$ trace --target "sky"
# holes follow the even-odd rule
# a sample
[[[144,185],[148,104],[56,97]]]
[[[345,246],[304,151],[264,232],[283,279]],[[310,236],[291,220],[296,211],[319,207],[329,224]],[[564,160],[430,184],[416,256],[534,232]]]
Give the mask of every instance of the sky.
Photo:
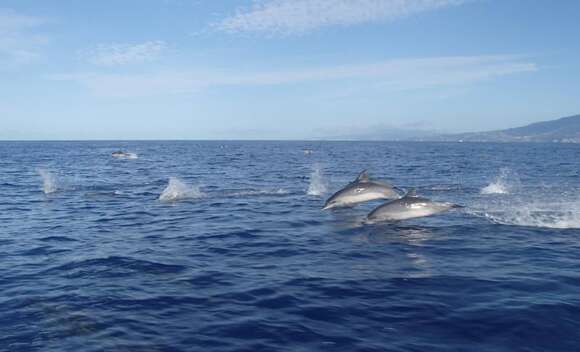
[[[77,1],[0,0],[0,140],[162,139],[314,139],[384,130],[413,129],[455,132],[501,129],[580,113],[580,1],[572,0],[122,0]]]

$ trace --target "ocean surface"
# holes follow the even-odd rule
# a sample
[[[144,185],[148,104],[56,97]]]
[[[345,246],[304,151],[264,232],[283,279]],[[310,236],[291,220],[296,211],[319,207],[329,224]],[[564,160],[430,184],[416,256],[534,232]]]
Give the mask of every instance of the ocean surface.
[[[530,351],[580,351],[580,145],[544,144],[399,143],[375,142],[158,142],[0,142],[0,351]],[[396,224],[363,225],[364,216],[382,202],[372,202],[350,209],[321,211],[325,199],[357,176],[365,168],[372,178],[389,181],[402,188],[416,187],[420,196],[462,204],[465,208]],[[121,158],[112,158],[111,153],[120,149],[133,153]]]

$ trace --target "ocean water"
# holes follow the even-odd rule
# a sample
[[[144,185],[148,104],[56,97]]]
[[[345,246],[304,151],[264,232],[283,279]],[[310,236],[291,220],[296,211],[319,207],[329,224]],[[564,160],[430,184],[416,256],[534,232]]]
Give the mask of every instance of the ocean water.
[[[0,351],[516,351],[578,351],[580,347],[580,145],[550,144],[391,143],[337,142],[0,142]],[[335,211],[320,210],[326,197],[356,177],[362,169],[368,169],[372,178],[387,180],[402,188],[416,187],[421,196],[465,205],[463,209],[392,225],[362,225],[363,217],[381,201]],[[111,152],[121,149],[133,153],[131,158],[112,158]]]

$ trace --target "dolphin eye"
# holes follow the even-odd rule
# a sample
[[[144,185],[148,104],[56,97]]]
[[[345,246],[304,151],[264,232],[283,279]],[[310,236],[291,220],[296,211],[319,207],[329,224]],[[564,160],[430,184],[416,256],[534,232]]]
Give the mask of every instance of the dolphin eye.
[[[356,188],[355,191],[355,193],[360,193],[364,191],[364,188]]]

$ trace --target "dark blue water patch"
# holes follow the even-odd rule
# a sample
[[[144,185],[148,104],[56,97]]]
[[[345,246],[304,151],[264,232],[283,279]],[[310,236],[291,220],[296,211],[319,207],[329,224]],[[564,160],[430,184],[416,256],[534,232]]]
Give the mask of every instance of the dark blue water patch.
[[[45,256],[65,253],[71,251],[70,249],[57,249],[51,246],[41,246],[39,247],[34,248],[27,250],[26,250],[18,254],[18,255],[25,256]]]
[[[0,239],[0,246],[3,246],[10,245],[16,242],[15,240],[11,239]]]
[[[504,346],[501,350],[520,350],[524,346],[531,345],[538,349],[564,351],[573,351],[579,340],[576,336],[576,315],[580,313],[578,306],[566,304],[554,304],[548,305],[539,304],[535,305],[524,305],[520,307],[507,307],[501,310],[496,307],[462,310],[455,312],[451,316],[436,323],[424,327],[424,331],[430,331],[434,335],[462,338],[467,343],[486,345],[497,344]]]
[[[186,267],[177,265],[164,264],[155,262],[125,257],[108,257],[102,258],[88,259],[76,262],[72,262],[56,267],[48,269],[45,274],[57,273],[68,278],[82,278],[86,277],[101,278],[114,278],[145,274],[156,275],[164,275],[177,274],[187,269]]]
[[[5,183],[0,183],[0,187],[5,188],[19,188],[22,186],[19,184],[15,183],[11,183],[3,182]]]
[[[205,307],[214,303],[214,300],[210,297],[189,295],[185,296],[165,296],[160,295],[153,297],[136,298],[126,297],[108,296],[101,299],[92,298],[94,307],[109,310],[110,314],[114,314],[114,320],[126,319],[128,317],[136,317],[130,324],[134,324],[133,328],[137,330],[141,329],[138,323],[137,317],[142,316],[147,316],[151,317],[156,316],[161,319],[165,319],[169,318],[177,312],[186,313],[198,312]],[[192,320],[180,323],[193,324]],[[156,325],[150,323],[146,325]]]
[[[263,237],[258,234],[263,231],[259,229],[254,230],[236,231],[230,232],[213,234],[203,235],[195,237],[199,240],[227,240],[231,239],[242,240],[249,240],[258,238]]]
[[[191,278],[182,281],[190,285],[195,289],[204,288],[209,288],[220,287],[223,289],[224,286],[233,286],[235,285],[231,282],[241,277],[233,274],[214,271],[205,271],[198,274]]]

